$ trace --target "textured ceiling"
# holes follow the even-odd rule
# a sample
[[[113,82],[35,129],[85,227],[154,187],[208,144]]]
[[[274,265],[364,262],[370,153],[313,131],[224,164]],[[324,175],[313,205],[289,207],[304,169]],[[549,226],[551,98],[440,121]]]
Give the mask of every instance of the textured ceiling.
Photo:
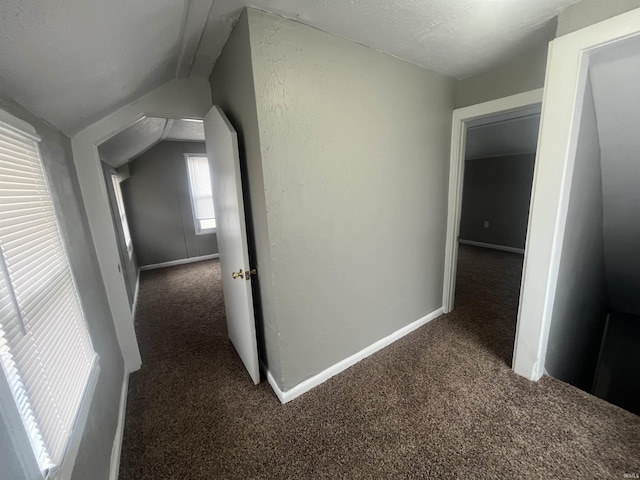
[[[245,0],[214,0],[182,0],[0,0],[0,90],[69,136],[178,75],[207,77],[243,7],[250,3]],[[532,43],[553,38],[553,18],[558,11],[577,0],[253,0],[249,5],[286,16],[445,74],[459,78],[480,72],[504,61]]]
[[[33,112],[69,135],[154,88],[174,78],[180,52],[185,2],[181,0],[39,0],[0,0],[0,89]]]
[[[475,74],[506,61],[511,56],[538,42],[555,38],[555,24],[552,20],[559,11],[578,0],[348,0],[215,0],[192,69],[192,75],[208,76],[215,61],[243,7],[249,5],[289,17],[336,35],[374,48],[446,75],[461,78]]]

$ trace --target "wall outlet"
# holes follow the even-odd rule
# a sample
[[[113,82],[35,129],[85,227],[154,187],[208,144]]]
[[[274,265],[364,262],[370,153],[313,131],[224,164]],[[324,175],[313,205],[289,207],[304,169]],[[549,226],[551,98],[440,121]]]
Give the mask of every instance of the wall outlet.
[[[485,229],[489,228],[489,221],[484,221],[484,227]]]

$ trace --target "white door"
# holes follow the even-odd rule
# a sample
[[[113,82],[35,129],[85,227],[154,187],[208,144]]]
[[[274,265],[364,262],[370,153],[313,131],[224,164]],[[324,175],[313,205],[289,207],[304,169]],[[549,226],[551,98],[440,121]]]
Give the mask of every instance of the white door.
[[[260,383],[260,378],[251,283],[249,259],[237,140],[236,132],[220,107],[214,106],[204,118],[204,128],[207,154],[210,162],[216,220],[216,228],[228,331],[230,339],[255,384]]]

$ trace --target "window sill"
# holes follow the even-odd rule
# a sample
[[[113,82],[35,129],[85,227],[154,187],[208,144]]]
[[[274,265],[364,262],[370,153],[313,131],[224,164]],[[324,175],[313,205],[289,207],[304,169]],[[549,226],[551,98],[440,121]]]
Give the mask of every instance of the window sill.
[[[217,233],[215,227],[214,229],[210,229],[206,230],[196,231],[196,234],[197,236],[202,235],[208,235]]]
[[[89,410],[92,402],[100,372],[99,355],[96,354],[94,360],[90,375],[84,393],[80,408],[77,414],[68,444],[65,453],[62,464],[50,471],[44,478],[46,480],[70,480],[75,463],[80,445],[88,419]]]

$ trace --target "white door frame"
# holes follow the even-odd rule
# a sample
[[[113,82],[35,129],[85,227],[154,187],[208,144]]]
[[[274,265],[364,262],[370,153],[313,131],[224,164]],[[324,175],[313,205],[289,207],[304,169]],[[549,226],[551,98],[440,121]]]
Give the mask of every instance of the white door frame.
[[[527,92],[479,104],[454,110],[453,115],[449,181],[449,192],[444,277],[443,292],[443,309],[445,313],[452,312],[454,304],[458,251],[458,240],[460,223],[466,140],[466,131],[468,127],[483,124],[510,117],[514,118],[539,112],[543,97],[543,89],[538,89]]]
[[[134,328],[132,311],[129,303],[123,276],[118,268],[120,261],[115,231],[113,223],[98,151],[99,144],[145,116],[156,116],[168,118],[187,118],[202,119],[211,106],[210,87],[206,79],[187,78],[173,80],[141,97],[135,101],[104,117],[74,135],[71,139],[74,161],[82,196],[101,273],[117,337],[127,372],[133,372],[141,367],[141,359]],[[105,339],[93,338],[94,344],[101,345]]]
[[[555,297],[562,246],[581,114],[590,56],[594,50],[640,34],[640,8],[560,37],[550,43],[530,211],[512,368],[517,373],[531,380],[537,380],[543,375],[551,318]],[[453,288],[455,279],[456,239],[458,231],[455,221],[460,208],[461,165],[459,161],[460,150],[464,145],[464,122],[460,119],[470,120],[477,108],[476,116],[493,101],[454,112],[451,171],[443,305],[446,313],[453,307]],[[508,101],[513,96],[496,102]]]

